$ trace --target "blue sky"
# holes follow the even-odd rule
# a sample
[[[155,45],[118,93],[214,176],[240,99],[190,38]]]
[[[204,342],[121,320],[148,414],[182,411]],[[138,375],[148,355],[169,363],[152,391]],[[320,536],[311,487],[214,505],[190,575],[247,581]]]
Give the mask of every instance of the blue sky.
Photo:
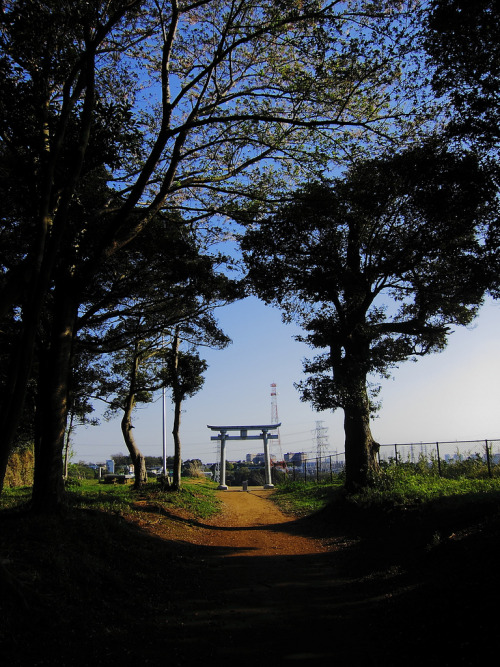
[[[327,412],[317,413],[301,401],[293,383],[302,379],[302,358],[311,356],[312,350],[292,338],[300,329],[282,323],[280,312],[251,297],[217,311],[220,324],[234,343],[223,351],[200,350],[209,363],[204,387],[199,394],[185,402],[181,428],[184,459],[199,458],[204,462],[216,461],[216,446],[206,425],[269,423],[271,418],[271,383],[276,383],[282,453],[300,451],[315,452],[313,432],[319,419],[327,429],[330,452],[343,451],[343,414]],[[420,359],[417,363],[407,362],[395,370],[393,379],[384,381],[381,396],[382,408],[372,425],[373,435],[381,444],[492,439],[500,438],[500,302],[489,301],[472,326],[454,331],[446,351]],[[118,418],[97,427],[79,427],[74,437],[73,460],[102,461],[119,452],[126,452]],[[162,456],[162,403],[160,395],[156,402],[137,411],[134,424],[136,440],[144,454]],[[228,460],[242,460],[246,453],[261,451],[260,441],[253,443],[236,441],[228,444]],[[173,454],[171,406],[168,402],[167,454]]]

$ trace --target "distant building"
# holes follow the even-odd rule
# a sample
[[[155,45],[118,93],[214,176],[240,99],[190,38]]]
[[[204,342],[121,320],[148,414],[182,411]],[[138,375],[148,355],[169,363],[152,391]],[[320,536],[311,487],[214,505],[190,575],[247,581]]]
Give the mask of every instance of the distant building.
[[[307,458],[306,453],[302,452],[294,453],[289,453],[291,452],[284,454],[284,458],[285,462],[297,465],[302,465],[303,463],[306,459]]]
[[[295,463],[300,465],[305,462],[307,458],[307,454],[304,452],[298,452],[293,455],[292,459],[292,463]]]

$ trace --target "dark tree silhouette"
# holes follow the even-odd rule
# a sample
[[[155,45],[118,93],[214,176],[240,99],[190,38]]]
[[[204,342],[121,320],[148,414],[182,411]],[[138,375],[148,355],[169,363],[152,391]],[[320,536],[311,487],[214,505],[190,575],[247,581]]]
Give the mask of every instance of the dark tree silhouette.
[[[282,308],[286,317],[298,319],[307,334],[302,338],[314,348],[327,350],[303,365],[308,377],[298,385],[303,398],[319,410],[343,408],[344,414],[347,488],[370,484],[378,475],[377,444],[371,434],[370,415],[375,407],[368,394],[367,378],[375,373],[386,377],[390,368],[403,360],[443,349],[453,325],[468,325],[476,314],[487,285],[482,238],[498,221],[495,183],[473,154],[455,154],[431,142],[397,155],[361,163],[330,184],[313,183],[295,194],[292,202],[245,234],[242,241],[250,282],[259,297]]]

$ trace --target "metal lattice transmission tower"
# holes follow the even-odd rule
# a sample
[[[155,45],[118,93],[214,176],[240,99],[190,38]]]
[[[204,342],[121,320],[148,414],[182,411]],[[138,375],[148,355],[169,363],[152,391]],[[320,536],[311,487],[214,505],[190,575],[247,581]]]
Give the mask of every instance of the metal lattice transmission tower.
[[[271,383],[271,424],[278,424],[279,422],[278,414],[277,397],[277,387],[276,383]],[[283,458],[279,427],[276,431],[278,437],[275,442],[279,456],[279,461],[283,461]]]
[[[323,426],[324,421],[316,421],[316,427],[313,432],[316,444],[316,456],[320,459],[327,456],[329,448],[328,437],[328,428]]]

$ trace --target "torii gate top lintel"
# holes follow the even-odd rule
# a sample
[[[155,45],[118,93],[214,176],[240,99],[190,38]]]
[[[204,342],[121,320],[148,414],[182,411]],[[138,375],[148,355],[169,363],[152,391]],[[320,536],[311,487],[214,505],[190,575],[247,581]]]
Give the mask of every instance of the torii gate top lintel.
[[[273,439],[277,439],[278,435],[268,433],[271,430],[276,430],[281,426],[281,422],[277,424],[265,425],[231,426],[214,426],[206,425],[213,431],[218,431],[219,435],[211,437],[211,440],[249,440],[261,439],[265,440],[266,438]],[[261,431],[260,435],[249,436],[247,431]],[[230,431],[240,431],[239,435],[226,435]]]
[[[257,425],[235,426],[215,426],[207,425],[207,427],[213,431],[227,431],[236,430],[234,431],[243,430],[273,430],[281,426],[281,422],[277,424],[267,425]]]

